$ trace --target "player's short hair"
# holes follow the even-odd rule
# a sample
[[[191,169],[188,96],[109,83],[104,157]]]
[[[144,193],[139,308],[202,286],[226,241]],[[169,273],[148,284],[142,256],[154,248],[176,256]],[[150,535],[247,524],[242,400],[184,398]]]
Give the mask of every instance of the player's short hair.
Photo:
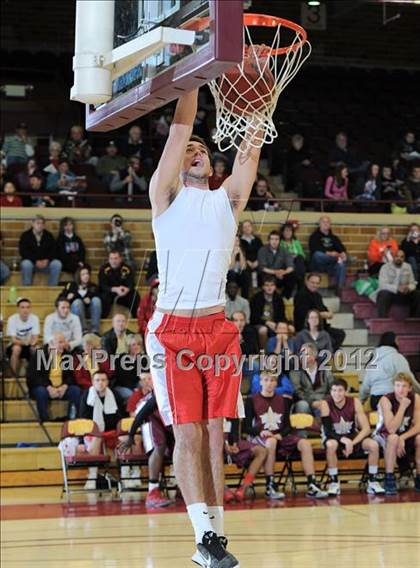
[[[267,370],[263,370],[260,374],[260,380],[264,377],[268,377],[278,381],[278,376],[275,372]]]
[[[204,146],[206,150],[211,163],[212,163],[213,159],[213,157],[210,149],[204,139],[197,135],[194,135],[194,134],[190,136],[189,142],[197,142]],[[223,160],[223,159],[224,158],[220,159]]]
[[[348,384],[346,380],[339,378],[337,378],[332,381],[330,389],[331,390],[333,386],[340,386],[344,388],[346,392],[348,389]]]
[[[412,376],[410,374],[402,372],[400,372],[396,374],[393,379],[393,384],[395,384],[397,382],[405,382],[410,386],[414,385],[413,384]]]

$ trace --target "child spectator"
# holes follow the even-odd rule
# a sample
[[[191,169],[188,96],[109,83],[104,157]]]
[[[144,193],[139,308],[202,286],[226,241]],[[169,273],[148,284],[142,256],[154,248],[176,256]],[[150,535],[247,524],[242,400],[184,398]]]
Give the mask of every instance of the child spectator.
[[[14,377],[19,377],[19,362],[21,358],[29,361],[35,350],[39,339],[40,331],[40,325],[38,316],[31,313],[31,302],[29,298],[21,297],[16,300],[17,312],[8,318],[6,334],[10,339],[10,343],[6,351],[10,361],[10,367]]]
[[[0,199],[0,207],[22,207],[22,199],[18,196],[15,195],[16,191],[15,185],[11,182],[7,182],[3,189],[3,194]]]
[[[144,337],[147,327],[148,322],[152,317],[154,312],[157,299],[159,281],[160,280],[156,279],[151,282],[149,292],[141,299],[137,313],[137,317],[138,327],[139,333]]]
[[[287,354],[292,354],[296,352],[296,346],[295,341],[290,335],[289,328],[289,324],[285,321],[279,321],[277,324],[275,329],[276,335],[269,338],[265,350],[267,354],[273,354],[285,356]]]
[[[326,181],[324,190],[325,196],[329,199],[335,200],[337,201],[348,200],[348,168],[344,163],[340,162],[335,166],[335,171],[334,176],[329,176]]]
[[[95,334],[99,334],[100,330],[100,323],[102,311],[102,302],[99,293],[99,289],[97,285],[91,281],[91,271],[89,266],[84,266],[76,270],[75,281],[67,283],[59,297],[69,300],[71,307],[71,312],[79,317],[82,328],[83,334],[87,333],[89,329],[87,322],[87,316],[90,316],[91,323],[91,327],[90,331]]]
[[[46,316],[44,324],[43,336],[45,343],[50,343],[56,333],[61,333],[64,338],[64,349],[67,351],[72,352],[76,349],[81,347],[82,339],[82,330],[79,317],[78,317],[70,312],[70,302],[65,298],[59,297],[55,303],[56,310],[52,313]]]
[[[225,159],[219,157],[214,160],[213,167],[213,172],[208,181],[209,183],[209,188],[212,190],[218,189],[229,175],[227,171],[227,165]]]
[[[398,244],[396,240],[391,237],[391,229],[387,227],[382,227],[378,232],[376,238],[371,240],[367,253],[369,264],[369,274],[373,276],[377,275],[385,262],[392,262],[392,261],[398,250]]]
[[[57,240],[57,256],[62,264],[62,270],[73,274],[84,265],[86,252],[84,244],[81,238],[75,233],[75,221],[70,217],[65,217],[60,220],[59,233]]]
[[[280,229],[280,247],[285,249],[292,257],[294,262],[294,268],[299,288],[303,283],[306,268],[305,263],[305,255],[302,244],[295,236],[295,226],[291,223],[285,223]]]

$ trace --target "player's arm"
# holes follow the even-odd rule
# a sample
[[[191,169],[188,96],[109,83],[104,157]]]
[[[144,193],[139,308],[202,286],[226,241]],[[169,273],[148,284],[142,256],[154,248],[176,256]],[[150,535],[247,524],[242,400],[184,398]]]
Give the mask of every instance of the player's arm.
[[[381,397],[379,404],[381,408],[385,426],[389,434],[395,434],[401,426],[405,412],[405,408],[400,404],[398,411],[395,415],[392,412],[392,407],[390,401],[385,397]]]
[[[152,207],[153,215],[157,216],[165,211],[180,189],[182,185],[180,177],[183,161],[187,145],[192,133],[193,125],[197,110],[197,102],[198,90],[197,89],[185,94],[180,97],[177,104],[173,121],[169,131],[169,134],[157,168],[152,177],[150,183],[149,194]]]
[[[353,440],[353,444],[356,445],[369,436],[371,432],[371,430],[368,418],[359,399],[354,399],[355,404],[355,408],[356,422],[358,426],[359,431],[357,435]]]
[[[321,420],[325,437],[328,439],[333,439],[339,442],[342,436],[334,431],[333,425],[328,404],[325,400],[320,400],[320,408]]]
[[[400,435],[400,439],[406,440],[419,434],[420,434],[420,396],[416,394],[415,397],[415,405],[413,419],[413,424],[411,428],[405,432]]]

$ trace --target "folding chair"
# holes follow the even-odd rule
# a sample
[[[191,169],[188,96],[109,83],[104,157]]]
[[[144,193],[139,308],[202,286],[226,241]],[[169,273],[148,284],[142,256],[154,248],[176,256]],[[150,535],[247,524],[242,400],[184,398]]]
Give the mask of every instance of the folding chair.
[[[101,494],[105,492],[112,493],[111,481],[109,477],[105,475],[108,485],[108,489],[97,489],[93,490],[87,489],[70,489],[69,470],[84,469],[87,467],[102,467],[110,464],[110,456],[104,453],[96,454],[90,454],[86,452],[80,454],[70,455],[65,455],[63,446],[60,442],[60,451],[64,482],[62,494],[66,492],[67,502],[70,502],[70,496],[74,493],[89,493],[93,492]],[[61,441],[67,438],[78,438],[87,435],[101,438],[102,434],[94,420],[80,419],[64,422],[62,430]],[[104,446],[102,441],[100,450],[104,451]],[[78,485],[77,480],[74,484]]]
[[[125,466],[147,466],[148,462],[148,458],[144,451],[140,453],[131,451],[124,454],[117,446],[116,451],[116,457],[117,465],[120,469]],[[120,420],[117,426],[117,437],[128,436],[131,428],[134,421],[134,417],[128,417]],[[144,488],[133,488],[125,486],[124,481],[128,481],[132,478],[126,478],[120,475],[120,480],[118,484],[118,492],[120,495],[124,492],[139,491],[144,491]],[[140,478],[141,482],[143,479],[141,476]]]

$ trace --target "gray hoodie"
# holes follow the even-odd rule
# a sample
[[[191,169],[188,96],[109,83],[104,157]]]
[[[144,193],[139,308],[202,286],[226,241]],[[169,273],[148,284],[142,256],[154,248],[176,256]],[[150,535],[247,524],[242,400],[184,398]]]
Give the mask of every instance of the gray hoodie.
[[[401,372],[410,374],[414,382],[413,386],[416,392],[420,393],[420,386],[415,379],[413,374],[410,369],[407,359],[393,347],[389,346],[381,346],[376,349],[376,361],[372,362],[372,367],[377,367],[365,371],[363,382],[360,392],[360,398],[363,403],[371,395],[379,396],[393,392],[393,379],[397,373]]]

